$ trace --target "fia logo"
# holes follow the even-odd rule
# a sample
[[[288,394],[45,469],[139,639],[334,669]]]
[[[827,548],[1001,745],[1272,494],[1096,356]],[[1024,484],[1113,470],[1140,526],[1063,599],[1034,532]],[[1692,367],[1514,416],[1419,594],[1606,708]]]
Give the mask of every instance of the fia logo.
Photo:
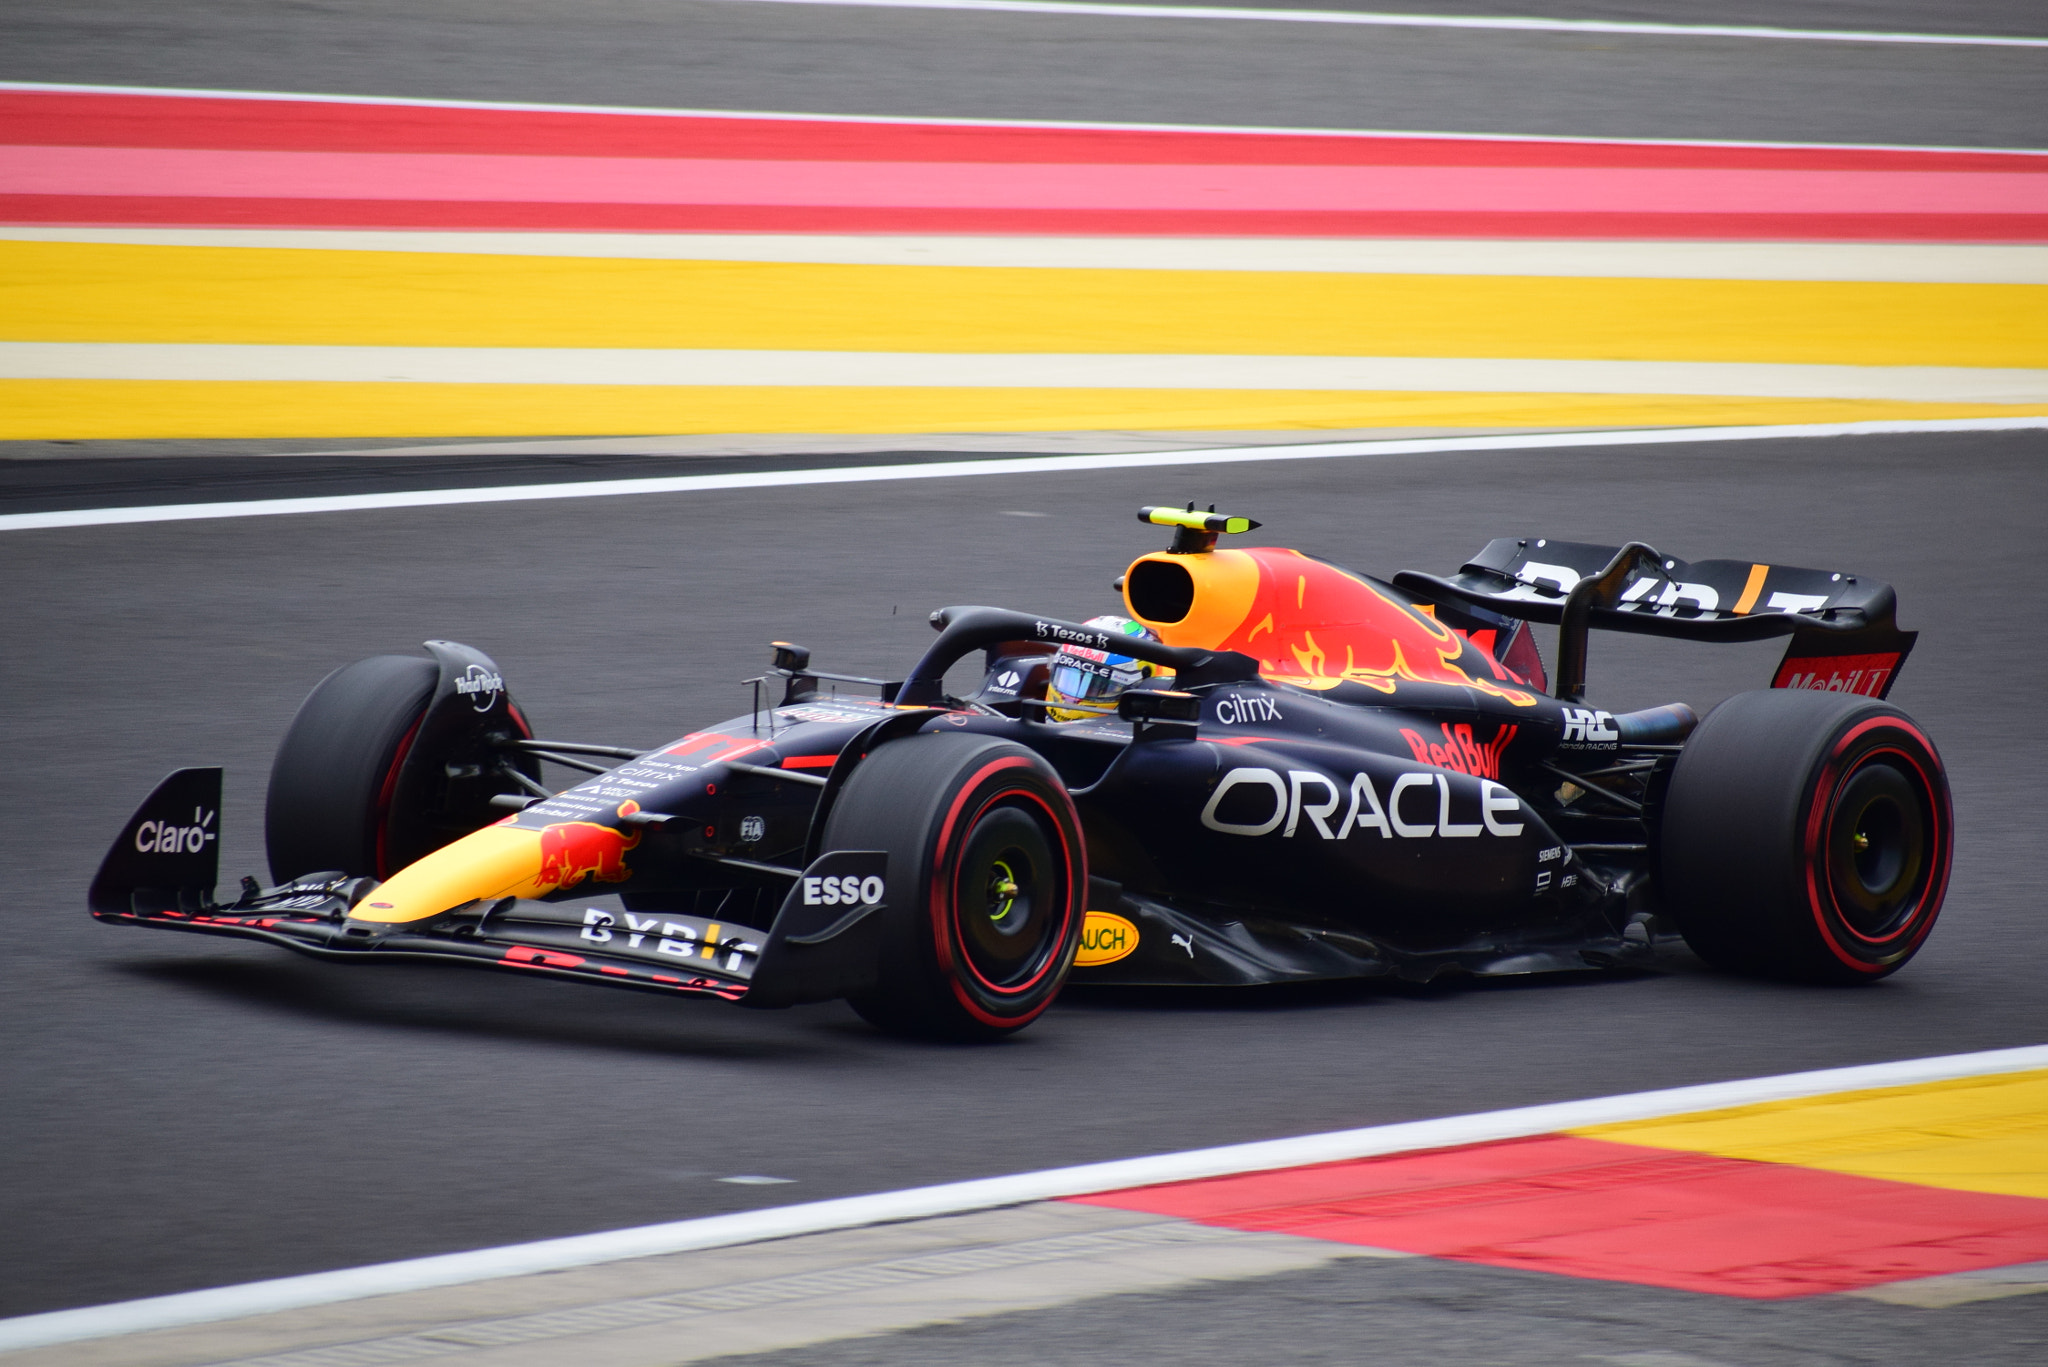
[[[741,843],[752,844],[760,842],[766,834],[765,819],[758,815],[747,815],[739,822],[738,835]]]

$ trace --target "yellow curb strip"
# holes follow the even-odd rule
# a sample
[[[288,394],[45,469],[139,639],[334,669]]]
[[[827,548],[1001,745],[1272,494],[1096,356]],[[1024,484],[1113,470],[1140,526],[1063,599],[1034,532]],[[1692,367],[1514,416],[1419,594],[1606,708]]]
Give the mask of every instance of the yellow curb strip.
[[[2048,285],[1052,269],[678,261],[175,247],[0,241],[0,336],[13,341],[166,342],[421,346],[612,347],[856,351],[1242,354],[1756,362],[1802,364],[2048,367]]]
[[[1893,1181],[1994,1194],[2048,1198],[2048,1070],[1952,1080],[1762,1104],[1709,1113],[1581,1128],[1569,1132],[1580,1136],[1757,1161],[1803,1166]]]

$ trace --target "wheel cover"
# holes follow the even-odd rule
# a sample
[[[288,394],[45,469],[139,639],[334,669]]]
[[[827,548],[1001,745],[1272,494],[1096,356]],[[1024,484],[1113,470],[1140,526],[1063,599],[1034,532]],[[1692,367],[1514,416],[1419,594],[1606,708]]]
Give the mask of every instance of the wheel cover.
[[[1850,931],[1863,940],[1878,944],[1898,934],[1922,901],[1928,862],[1928,814],[1925,797],[1899,768],[1875,756],[1852,771],[1840,785],[1831,805],[1825,842],[1828,882],[1836,907]]]
[[[1037,816],[1022,804],[998,799],[978,812],[967,833],[954,874],[953,914],[957,943],[968,968],[983,984],[999,991],[1014,990],[1036,979],[1059,944],[1065,920],[1059,913],[1063,874],[1052,841]]]
[[[1932,928],[1944,900],[1952,850],[1952,819],[1946,785],[1930,741],[1904,718],[1885,716],[1863,721],[1837,737],[1808,803],[1804,842],[1805,884],[1814,927],[1837,962],[1860,975],[1882,976],[1910,957]]]

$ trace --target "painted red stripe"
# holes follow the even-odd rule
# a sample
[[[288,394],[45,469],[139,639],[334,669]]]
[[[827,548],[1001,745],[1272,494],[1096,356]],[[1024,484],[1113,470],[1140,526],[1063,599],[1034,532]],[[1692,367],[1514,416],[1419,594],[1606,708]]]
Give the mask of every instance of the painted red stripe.
[[[831,768],[835,763],[838,756],[831,754],[796,756],[786,757],[780,761],[780,768],[792,769]]]
[[[697,116],[478,110],[265,100],[0,92],[0,137],[14,140],[0,169],[0,219],[25,223],[673,231],[1054,233],[1986,241],[2048,241],[2048,157],[1823,149],[1689,148],[1432,138],[992,128]]]
[[[1927,152],[1876,149],[1647,146],[1570,140],[1532,141],[1369,135],[1320,136],[1100,129],[996,128],[744,117],[477,110],[243,99],[0,92],[0,137],[9,142],[83,146],[266,150],[901,161],[1058,162],[1187,164],[1631,167],[2048,172],[2048,158],[2009,153]]]
[[[1149,1212],[1235,1229],[1284,1233],[1504,1267],[1758,1299],[1777,1299],[2048,1259],[2048,1201],[1941,1189],[1802,1168],[1554,1135],[1521,1140],[1116,1192],[1077,1199],[1082,1203]]]
[[[827,161],[238,151],[0,145],[0,193],[43,195],[168,196],[790,207],[1271,212],[1485,212],[1511,205],[1524,212],[2048,215],[2048,174],[1935,171],[1799,171],[1653,168],[1200,166]]]
[[[2048,242],[2048,215],[1804,215],[1493,213],[1280,213],[874,209],[819,207],[587,205],[147,197],[0,195],[0,222],[53,225],[675,232],[1052,234],[1171,236],[1427,237],[1984,242]]]

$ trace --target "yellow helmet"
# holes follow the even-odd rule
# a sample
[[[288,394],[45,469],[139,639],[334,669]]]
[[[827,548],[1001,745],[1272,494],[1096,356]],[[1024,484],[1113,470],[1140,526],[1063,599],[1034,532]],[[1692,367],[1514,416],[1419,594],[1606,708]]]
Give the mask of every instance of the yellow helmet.
[[[1051,660],[1046,696],[1048,717],[1059,722],[1081,720],[1113,710],[1118,696],[1129,687],[1156,674],[1154,665],[1133,657],[1070,645],[1059,649]],[[1129,618],[1115,615],[1104,615],[1089,619],[1084,625],[1109,633],[1157,642],[1160,638],[1146,626]]]

